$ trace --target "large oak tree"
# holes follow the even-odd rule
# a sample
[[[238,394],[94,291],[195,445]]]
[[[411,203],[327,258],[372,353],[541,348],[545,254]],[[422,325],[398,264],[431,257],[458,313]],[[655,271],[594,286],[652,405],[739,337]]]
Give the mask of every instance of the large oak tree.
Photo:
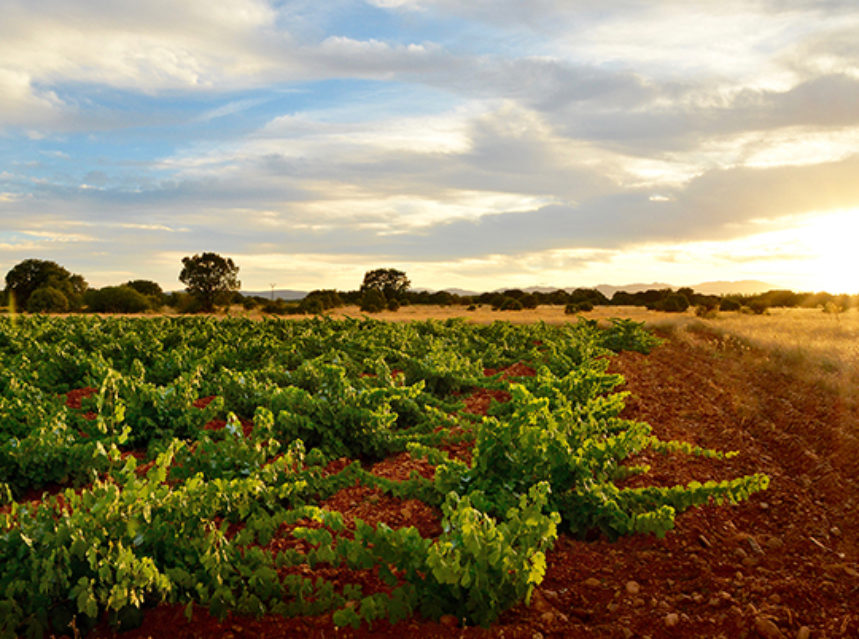
[[[179,276],[179,280],[186,285],[186,291],[200,302],[202,311],[211,311],[219,300],[228,298],[231,293],[239,289],[241,284],[237,277],[239,268],[231,259],[212,252],[206,252],[182,259],[183,268]]]

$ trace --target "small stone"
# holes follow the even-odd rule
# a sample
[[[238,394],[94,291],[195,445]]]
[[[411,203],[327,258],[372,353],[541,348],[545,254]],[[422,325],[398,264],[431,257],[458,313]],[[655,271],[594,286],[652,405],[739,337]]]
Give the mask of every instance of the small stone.
[[[542,613],[540,617],[541,621],[547,624],[553,624],[555,620],[556,616],[552,611],[548,611],[543,613]]]
[[[780,538],[773,536],[768,539],[766,543],[767,547],[772,550],[778,550],[784,546],[784,542]]]
[[[840,537],[842,534],[840,528],[836,526],[832,526],[830,529],[830,534],[835,537]]]
[[[625,588],[627,593],[631,595],[636,595],[640,593],[641,588],[639,584],[634,580],[626,581]]]
[[[810,629],[806,626],[803,626],[798,629],[796,636],[796,639],[810,639],[811,633]]]
[[[457,617],[453,615],[447,614],[443,615],[439,618],[439,622],[444,626],[453,628],[459,626],[459,621]]]
[[[624,639],[632,639],[635,635],[634,631],[626,627],[621,628],[621,633]]]
[[[765,617],[757,616],[754,622],[755,628],[759,635],[764,639],[784,639],[784,635],[779,629],[773,621]]]
[[[759,562],[756,558],[752,557],[746,557],[746,558],[742,560],[742,565],[748,568],[749,568],[757,566]]]
[[[547,600],[540,590],[536,590],[532,593],[531,600],[531,605],[539,612],[543,613],[551,611],[553,607]]]
[[[696,604],[700,604],[704,601],[704,596],[700,593],[697,592],[692,595],[692,599]]]
[[[676,613],[668,613],[664,618],[664,622],[666,626],[670,628],[675,626],[679,623],[680,619],[679,615]]]
[[[735,556],[739,559],[742,560],[748,557],[748,553],[741,548],[736,548],[734,552]]]
[[[754,553],[761,555],[765,554],[763,550],[757,540],[753,536],[749,535],[746,538],[749,545]]]
[[[781,602],[781,598],[779,594],[775,593],[774,593],[769,597],[769,601],[775,604],[780,604]]]
[[[644,599],[639,597],[640,598],[635,598],[632,603],[634,607],[642,607],[646,604]]]
[[[586,587],[594,588],[601,587],[602,584],[600,580],[594,577],[590,577],[583,582]]]

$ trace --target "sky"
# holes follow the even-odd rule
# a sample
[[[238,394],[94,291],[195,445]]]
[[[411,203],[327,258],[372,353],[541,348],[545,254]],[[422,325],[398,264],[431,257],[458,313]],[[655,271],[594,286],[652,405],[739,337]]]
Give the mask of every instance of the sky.
[[[604,0],[365,0],[294,1],[230,0],[4,0],[0,33],[0,275],[27,257],[54,260],[98,287],[146,278],[177,291],[182,257],[213,250],[236,261],[243,290],[357,288],[367,270],[384,266],[406,271],[414,287],[483,290],[540,285],[566,287],[658,281],[680,286],[715,280],[757,279],[794,290],[859,291],[859,5],[853,0]]]

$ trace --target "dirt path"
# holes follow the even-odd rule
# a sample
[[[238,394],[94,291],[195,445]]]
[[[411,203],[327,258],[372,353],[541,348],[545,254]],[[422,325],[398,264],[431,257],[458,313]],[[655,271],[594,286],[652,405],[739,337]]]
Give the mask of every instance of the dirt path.
[[[549,569],[529,608],[523,604],[507,612],[489,630],[415,620],[360,629],[334,629],[328,617],[288,620],[276,618],[251,619],[232,617],[218,625],[201,609],[188,624],[178,608],[163,606],[148,612],[144,626],[123,636],[322,637],[606,637],[614,638],[721,637],[728,639],[751,637],[859,637],[859,575],[857,571],[859,448],[856,443],[859,420],[835,395],[779,370],[763,355],[712,335],[689,333],[684,339],[672,338],[647,356],[626,352],[613,360],[612,370],[627,377],[624,389],[631,393],[624,416],[649,422],[660,439],[681,439],[704,447],[741,451],[737,457],[723,461],[650,454],[635,461],[653,465],[646,483],[672,484],[733,477],[763,471],[771,477],[770,489],[736,506],[700,507],[678,516],[676,528],[664,539],[638,535],[610,543],[604,540],[585,542],[562,536],[548,557]],[[382,463],[386,476],[396,476],[398,464],[416,465],[406,454]],[[112,636],[104,626],[97,635]],[[361,504],[362,512],[373,505]]]

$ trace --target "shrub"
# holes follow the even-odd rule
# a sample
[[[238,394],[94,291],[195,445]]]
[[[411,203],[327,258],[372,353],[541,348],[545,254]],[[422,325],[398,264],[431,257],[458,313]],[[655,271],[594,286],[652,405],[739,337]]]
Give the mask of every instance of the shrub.
[[[574,314],[582,312],[587,312],[592,311],[594,307],[592,303],[588,301],[584,301],[580,302],[570,303],[566,305],[564,310],[565,314]]]
[[[399,310],[400,306],[400,304],[397,300],[392,298],[392,299],[388,300],[387,305],[387,310],[395,312]]]
[[[765,301],[761,300],[751,300],[748,304],[748,308],[755,314],[761,315],[767,312],[769,305]]]
[[[139,280],[128,281],[125,286],[130,287],[145,297],[149,308],[153,309],[157,309],[164,305],[166,300],[166,296],[158,283],[148,280]]]
[[[666,312],[685,312],[689,306],[689,301],[685,295],[678,293],[673,293],[666,296],[656,307],[659,310]]]
[[[137,290],[127,285],[106,287],[101,289],[87,292],[86,299],[89,310],[93,312],[118,313],[139,313],[151,308],[154,300],[142,294]]]
[[[242,301],[242,305],[245,310],[252,310],[257,307],[258,303],[254,298],[250,297],[244,297]]]
[[[27,303],[27,311],[32,313],[53,312],[65,312],[69,310],[69,302],[66,296],[59,290],[52,287],[47,286],[36,289],[30,296]]]
[[[740,311],[741,305],[738,301],[729,298],[725,298],[721,300],[719,306],[719,310],[724,311]]]
[[[316,315],[323,313],[325,309],[324,303],[319,298],[310,298],[302,301],[299,306],[304,313]]]
[[[523,308],[529,309],[533,309],[537,308],[539,300],[534,295],[529,293],[525,293],[524,295],[518,298]]]
[[[695,307],[695,313],[697,317],[708,319],[715,319],[718,315],[716,306],[706,305],[702,304]]]
[[[384,310],[386,306],[386,299],[382,291],[376,288],[369,288],[364,291],[360,301],[360,310],[366,312],[374,313]]]
[[[262,312],[278,315],[290,314],[294,311],[299,313],[299,305],[290,305],[281,299],[277,299],[273,300],[267,300],[262,305]]]
[[[524,305],[517,299],[509,297],[504,300],[498,310],[504,311],[513,310],[511,311],[522,310]]]

